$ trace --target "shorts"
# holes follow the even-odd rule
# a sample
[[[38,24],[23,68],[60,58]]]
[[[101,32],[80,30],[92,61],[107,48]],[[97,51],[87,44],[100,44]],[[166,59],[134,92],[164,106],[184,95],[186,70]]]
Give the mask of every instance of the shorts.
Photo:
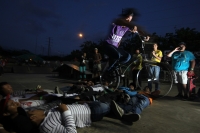
[[[188,71],[174,71],[174,82],[176,83],[187,84],[188,79],[187,74]]]

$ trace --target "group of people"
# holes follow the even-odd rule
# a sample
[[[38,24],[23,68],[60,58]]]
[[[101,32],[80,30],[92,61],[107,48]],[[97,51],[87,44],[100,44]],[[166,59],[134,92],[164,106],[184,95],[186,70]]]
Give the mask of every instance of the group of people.
[[[102,57],[100,53],[98,52],[98,48],[94,48],[94,52],[92,62],[93,69],[92,67],[93,77],[97,77],[100,76],[101,68],[101,63]],[[83,81],[86,80],[86,63],[88,60],[86,54],[87,53],[83,53],[83,55],[81,55],[79,67],[80,74],[79,81]]]
[[[0,102],[0,131],[8,133],[12,132],[21,133],[40,133],[38,132],[49,133],[61,132],[66,133],[77,132],[75,127],[83,127],[90,126],[92,122],[99,121],[109,114],[113,114],[119,119],[131,123],[139,120],[142,110],[151,104],[154,97],[151,93],[148,87],[146,87],[141,91],[135,91],[133,85],[128,86],[130,87],[121,87],[117,89],[109,88],[108,83],[106,83],[102,86],[92,84],[90,80],[89,82],[84,82],[79,85],[75,84],[67,93],[76,94],[76,95],[67,97],[56,94],[49,94],[41,89],[36,92],[28,93],[33,95],[25,98],[24,97],[14,97],[12,87],[9,83],[5,82],[0,82],[0,93],[3,97]],[[35,102],[39,104],[31,104]],[[30,104],[29,107],[25,105]]]
[[[76,127],[81,127],[90,126],[92,122],[102,120],[105,115],[113,114],[121,120],[127,121],[131,123],[139,120],[141,117],[140,115],[145,108],[149,106],[157,95],[152,94],[152,82],[148,82],[148,85],[143,90],[135,91],[136,85],[131,83],[128,87],[111,88],[107,82],[102,85],[94,85],[90,82],[86,82],[85,85],[74,86],[66,93],[77,94],[69,97],[48,94],[44,91],[33,93],[33,95],[27,99],[17,99],[12,96],[13,91],[11,85],[5,81],[0,84],[0,93],[3,97],[0,103],[0,131],[5,132],[28,133],[35,133],[39,132],[48,133],[53,133],[57,132],[62,133],[76,133]],[[137,14],[133,9],[127,9],[122,13],[121,17],[113,21],[111,33],[104,43],[103,46],[105,52],[109,57],[109,66],[108,71],[112,69],[115,66],[116,62],[125,63],[130,60],[131,56],[128,52],[118,48],[121,40],[125,33],[128,31],[138,35],[144,32],[141,27],[137,26],[131,22]],[[172,58],[172,68],[173,68],[178,89],[178,93],[177,97],[187,97],[187,92],[186,88],[187,80],[187,72],[193,73],[195,65],[195,57],[191,52],[185,51],[186,45],[185,43],[180,43],[178,47],[167,55],[167,56]],[[136,59],[132,68],[133,78],[136,81],[136,73],[141,69],[142,57],[139,50],[136,50],[136,55],[133,55]],[[156,65],[149,65],[149,81],[155,80],[159,80],[160,67]],[[153,44],[153,50],[151,54],[151,61],[160,62],[162,58],[162,51],[158,49],[158,44]],[[98,75],[101,70],[101,56],[98,52],[98,48],[95,48],[94,61],[94,68]],[[86,80],[85,70],[86,72],[86,52],[81,57],[79,69],[81,73],[80,79]],[[39,105],[27,108],[25,103],[30,100],[38,100]],[[160,89],[158,82],[156,82],[155,91]],[[145,40],[146,41],[150,40],[149,39],[148,35]],[[139,83],[141,87],[141,81],[139,77]]]

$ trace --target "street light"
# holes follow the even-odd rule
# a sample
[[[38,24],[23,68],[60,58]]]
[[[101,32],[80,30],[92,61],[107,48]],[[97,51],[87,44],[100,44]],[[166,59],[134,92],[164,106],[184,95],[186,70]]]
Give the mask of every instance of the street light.
[[[82,38],[83,36],[82,32],[81,34],[80,32],[79,37]]]

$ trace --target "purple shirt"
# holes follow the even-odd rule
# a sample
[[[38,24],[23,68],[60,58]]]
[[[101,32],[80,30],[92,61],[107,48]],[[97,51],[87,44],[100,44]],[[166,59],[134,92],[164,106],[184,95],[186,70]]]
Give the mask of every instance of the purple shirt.
[[[127,31],[130,29],[127,27],[125,27],[113,24],[113,27],[111,33],[106,41],[110,44],[116,46],[114,47],[118,47],[118,45],[123,36],[126,32]]]

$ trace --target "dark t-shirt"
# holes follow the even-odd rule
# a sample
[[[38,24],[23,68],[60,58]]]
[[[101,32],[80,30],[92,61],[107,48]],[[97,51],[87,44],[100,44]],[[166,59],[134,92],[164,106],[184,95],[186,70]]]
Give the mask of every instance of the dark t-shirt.
[[[87,58],[86,57],[82,55],[80,58],[80,66],[86,66],[86,63],[85,65]]]
[[[23,108],[19,107],[18,110],[19,115],[12,119],[11,118],[7,116],[8,117],[3,117],[1,121],[2,125],[3,125],[5,130],[10,131],[12,131],[18,133],[39,133],[39,128],[33,123],[31,121],[27,115],[26,114],[26,113]]]
[[[100,53],[98,53],[96,54],[95,52],[94,57],[94,64],[100,64],[101,62],[100,61],[102,58]],[[97,61],[95,63],[95,60],[99,60]]]

